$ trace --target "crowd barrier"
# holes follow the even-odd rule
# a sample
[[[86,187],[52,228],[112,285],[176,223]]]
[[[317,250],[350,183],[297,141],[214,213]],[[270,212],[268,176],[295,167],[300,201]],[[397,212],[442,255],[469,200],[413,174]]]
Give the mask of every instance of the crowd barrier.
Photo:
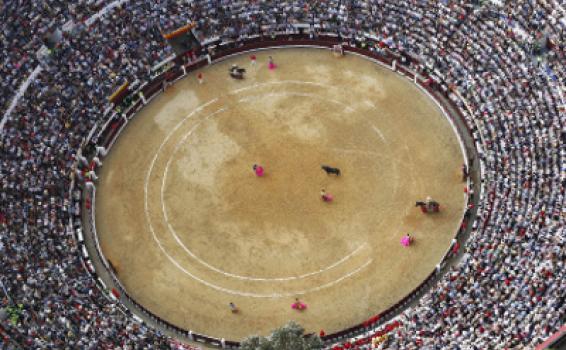
[[[544,342],[538,346],[537,346],[536,350],[541,350],[564,349],[566,346],[566,323],[556,333],[551,336]]]
[[[364,47],[358,47],[359,43],[352,43],[350,39],[344,40],[334,35],[320,35],[314,38],[298,34],[286,34],[273,37],[257,37],[244,42],[239,41],[227,43],[213,42],[209,44],[208,55],[191,62],[186,62],[184,57],[176,57],[174,66],[158,75],[151,81],[122,97],[118,104],[129,98],[129,106],[117,106],[96,137],[91,140],[92,146],[101,146],[108,150],[131,118],[170,84],[192,72],[207,65],[244,52],[278,47],[301,46],[330,48],[338,44],[343,44],[344,51],[365,56],[391,68],[409,79],[414,80],[416,84],[427,91],[447,112],[456,111],[456,117],[460,119],[458,125],[464,125],[466,129],[456,128],[462,141],[466,135],[477,144],[477,127],[470,116],[465,116],[457,105],[452,101],[453,93],[446,85],[431,78],[424,72],[415,71],[421,66],[417,59],[399,54],[380,47],[379,43],[364,41]],[[325,335],[321,338],[328,345],[345,339],[354,337],[377,328],[400,313],[433,285],[441,275],[443,269],[458,254],[452,251],[456,243],[463,245],[466,234],[472,227],[471,222],[475,230],[480,225],[475,219],[480,217],[477,212],[479,199],[483,197],[484,188],[480,181],[475,181],[473,194],[468,195],[466,205],[473,204],[473,209],[466,208],[462,215],[462,224],[456,233],[454,240],[439,264],[418,287],[394,305],[365,322],[332,334]],[[114,273],[97,245],[97,257],[104,264],[116,290],[120,300],[134,306],[135,310],[164,329],[171,331],[180,337],[218,347],[232,349],[238,348],[239,342],[209,337],[182,329],[151,313],[131,298]],[[83,231],[89,231],[97,243],[94,216],[95,186],[85,186],[86,194],[91,197],[90,214],[83,224],[89,227]],[[472,157],[469,168],[475,179],[481,179],[481,167],[474,166],[474,159],[482,160],[478,157]],[[88,269],[103,291],[108,289],[96,274],[93,268]],[[465,152],[469,155],[475,155],[477,149],[464,141]],[[125,313],[132,315],[128,307],[122,306]],[[488,219],[493,205],[489,204],[489,208]],[[438,99],[436,94],[441,94],[444,98]],[[88,261],[88,253],[83,257]],[[481,224],[485,227],[486,219]],[[455,117],[448,112],[450,118]],[[493,202],[492,196],[487,197]]]

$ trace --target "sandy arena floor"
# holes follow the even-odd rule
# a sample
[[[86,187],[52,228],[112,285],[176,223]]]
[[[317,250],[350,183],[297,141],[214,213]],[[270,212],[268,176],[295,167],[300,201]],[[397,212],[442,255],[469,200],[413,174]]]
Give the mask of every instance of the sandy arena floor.
[[[249,334],[264,334],[292,319],[301,323],[307,330],[332,332],[354,325],[387,308],[411,291],[430,273],[446,251],[458,227],[463,212],[464,194],[459,170],[464,158],[452,127],[433,101],[406,79],[374,63],[353,55],[335,59],[328,51],[313,49],[285,49],[258,53],[258,64],[252,67],[246,54],[202,69],[205,82],[200,86],[194,74],[174,85],[139,113],[128,125],[103,163],[97,193],[97,227],[102,249],[118,270],[118,276],[132,296],[154,313],[179,326],[209,335],[238,341]],[[425,216],[413,204],[429,195],[441,203],[442,213]],[[229,79],[227,69],[234,63],[249,69],[245,81]],[[320,168],[321,163],[341,168],[342,177],[327,176]],[[289,308],[296,296],[309,305],[307,310],[300,313]],[[410,248],[403,248],[398,241],[409,231],[416,241]],[[322,203],[319,194],[322,187],[335,196],[334,203]],[[258,179],[251,170],[254,162],[265,166],[266,176]],[[267,69],[267,55],[272,55],[278,67],[273,72]],[[234,302],[242,312],[232,315],[227,303]]]

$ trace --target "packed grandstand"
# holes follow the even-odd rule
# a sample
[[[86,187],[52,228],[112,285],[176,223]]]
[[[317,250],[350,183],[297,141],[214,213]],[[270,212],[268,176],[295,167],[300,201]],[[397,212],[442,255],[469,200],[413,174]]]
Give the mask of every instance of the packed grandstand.
[[[300,34],[312,39],[324,34],[336,35],[347,44],[379,54],[385,51],[411,58],[410,68],[439,82],[464,115],[477,146],[481,168],[482,197],[462,259],[417,302],[388,323],[368,322],[364,332],[326,343],[328,349],[371,348],[370,338],[387,334],[378,347],[388,349],[532,349],[557,332],[564,325],[566,306],[564,187],[565,183],[566,79],[566,11],[561,0],[473,1],[387,0],[266,1],[190,0],[149,1],[141,0],[86,0],[77,2],[0,0],[0,71],[1,160],[0,171],[0,287],[0,344],[7,349],[168,349],[183,346],[159,330],[140,322],[97,284],[96,278],[85,266],[72,219],[80,215],[80,185],[85,179],[76,171],[77,153],[93,128],[106,122],[110,95],[127,80],[135,89],[157,76],[155,67],[174,54],[161,34],[192,22],[203,48],[186,59],[209,54],[213,45],[219,51],[224,43],[237,46],[254,37],[269,40],[281,34]]]

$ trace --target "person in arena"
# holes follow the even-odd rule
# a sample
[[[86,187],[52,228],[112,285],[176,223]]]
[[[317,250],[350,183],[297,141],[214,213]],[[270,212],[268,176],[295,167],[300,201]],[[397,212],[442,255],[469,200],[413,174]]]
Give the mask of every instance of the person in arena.
[[[413,240],[413,239],[408,232],[406,235],[402,237],[401,241],[401,245],[404,247],[408,247],[412,244]]]
[[[466,164],[463,164],[462,167],[462,181],[466,181],[469,175],[469,173],[468,168]]]
[[[291,308],[298,311],[303,311],[307,309],[307,304],[300,301],[299,298],[295,298],[295,302],[293,304],[292,302]]]
[[[276,66],[272,57],[273,56],[269,56],[268,59],[268,66],[269,70],[273,70],[277,67]]]
[[[320,195],[322,200],[325,202],[332,202],[333,200],[333,195],[329,193],[327,193],[325,189],[321,189]]]
[[[261,165],[255,164],[254,164],[252,168],[254,172],[257,177],[263,177],[264,175],[264,169]]]
[[[229,305],[229,307],[232,313],[237,313],[239,312],[239,308],[232,302],[230,302]]]

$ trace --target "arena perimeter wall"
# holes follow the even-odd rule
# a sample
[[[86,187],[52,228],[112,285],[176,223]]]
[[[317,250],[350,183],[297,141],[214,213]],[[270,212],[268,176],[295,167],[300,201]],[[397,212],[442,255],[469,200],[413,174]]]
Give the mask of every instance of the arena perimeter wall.
[[[492,205],[483,206],[484,187],[480,180],[483,168],[481,156],[482,141],[466,101],[436,76],[422,71],[423,66],[417,58],[398,54],[388,49],[380,47],[380,43],[370,40],[362,42],[345,41],[334,35],[321,35],[313,39],[305,35],[283,34],[268,38],[259,37],[240,42],[222,42],[218,40],[208,43],[209,54],[187,63],[185,57],[175,57],[173,66],[154,77],[152,81],[125,92],[117,98],[115,106],[104,111],[108,119],[101,125],[96,125],[87,137],[79,154],[83,154],[89,158],[94,156],[96,147],[103,147],[107,152],[130,119],[166,87],[190,73],[209,64],[249,51],[288,47],[314,47],[331,49],[334,45],[342,44],[345,53],[358,54],[396,71],[406,77],[425,90],[437,101],[452,120],[464,145],[472,180],[467,183],[468,189],[467,208],[463,216],[462,224],[441,262],[437,266],[419,286],[393,306],[362,323],[335,333],[322,336],[324,343],[328,345],[345,339],[349,339],[377,329],[417,301],[461,255],[461,250],[454,246],[463,246],[472,229],[481,232],[491,213]],[[239,342],[210,337],[180,328],[154,315],[130,297],[100,250],[95,225],[95,213],[96,187],[92,182],[78,183],[82,190],[82,219],[79,215],[74,222],[75,232],[82,251],[84,266],[111,301],[119,300],[122,312],[140,322],[145,322],[181,339],[186,339],[216,347],[234,349],[239,347]],[[96,270],[95,266],[102,267],[104,271]],[[488,202],[494,199],[489,194]]]

